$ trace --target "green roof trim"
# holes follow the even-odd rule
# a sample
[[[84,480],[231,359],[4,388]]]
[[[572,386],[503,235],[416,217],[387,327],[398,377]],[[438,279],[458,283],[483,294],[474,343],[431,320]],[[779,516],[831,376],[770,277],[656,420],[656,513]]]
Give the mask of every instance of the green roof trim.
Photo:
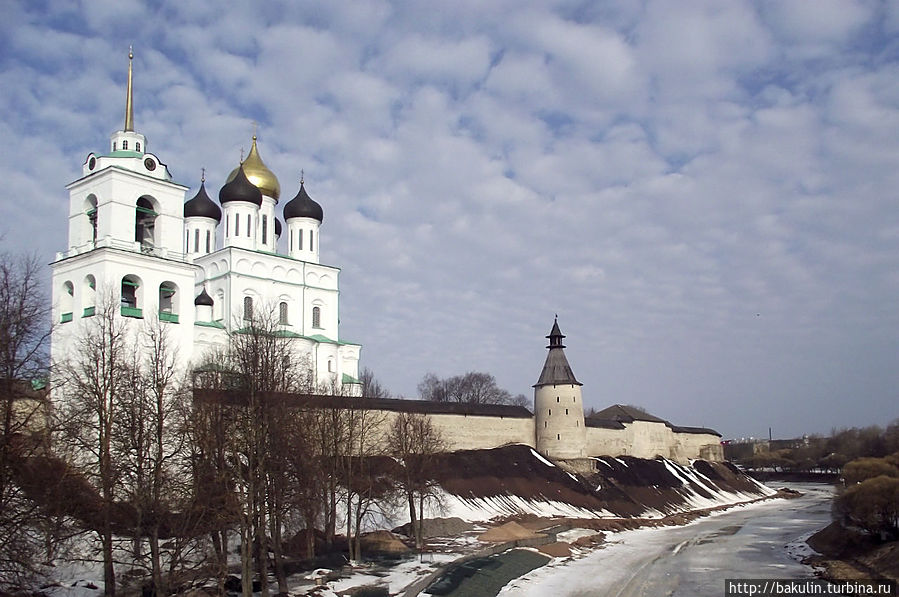
[[[129,158],[141,158],[144,154],[139,152],[128,150],[118,150],[105,154],[98,154],[97,157]]]
[[[320,334],[314,334],[306,338],[314,340],[318,342],[327,343],[337,344],[338,342]]]
[[[345,384],[357,384],[361,385],[362,383],[361,381],[349,375],[344,373],[343,375],[342,373],[342,383]]]
[[[211,322],[195,321],[193,325],[205,327],[210,327],[220,329],[225,329],[225,325],[220,322]]]

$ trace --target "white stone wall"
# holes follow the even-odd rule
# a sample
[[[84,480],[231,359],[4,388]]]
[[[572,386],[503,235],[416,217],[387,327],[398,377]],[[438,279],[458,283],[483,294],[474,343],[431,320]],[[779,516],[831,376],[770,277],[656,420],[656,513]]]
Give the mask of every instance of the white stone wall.
[[[676,433],[663,423],[644,421],[635,421],[631,423],[624,423],[625,428],[621,430],[591,427],[587,428],[587,452],[589,456],[617,456],[626,455],[650,459],[660,456],[681,462],[699,458],[718,461],[723,460],[723,451],[720,447],[720,438],[714,434]]]

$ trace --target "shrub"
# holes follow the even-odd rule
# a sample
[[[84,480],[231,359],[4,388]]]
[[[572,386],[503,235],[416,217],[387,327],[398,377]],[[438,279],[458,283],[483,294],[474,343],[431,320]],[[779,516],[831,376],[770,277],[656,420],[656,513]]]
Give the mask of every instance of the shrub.
[[[899,469],[884,458],[860,458],[847,463],[843,470],[843,476],[847,484],[852,484],[857,483],[880,476],[892,477],[895,478],[899,477]]]
[[[844,524],[856,526],[873,534],[878,534],[881,538],[894,537],[899,533],[899,478],[882,475],[861,482],[848,488],[836,498],[834,513],[842,517]]]

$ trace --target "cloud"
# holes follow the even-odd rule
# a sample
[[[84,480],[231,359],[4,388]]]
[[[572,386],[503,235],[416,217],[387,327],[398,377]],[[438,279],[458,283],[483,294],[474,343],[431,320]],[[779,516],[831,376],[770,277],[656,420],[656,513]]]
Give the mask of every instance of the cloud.
[[[0,57],[0,171],[7,194],[0,206],[6,245],[37,250],[49,263],[67,233],[65,185],[77,177],[85,154],[107,147],[109,133],[121,126],[128,44],[135,44],[136,120],[153,150],[194,193],[204,166],[210,193],[215,196],[258,123],[260,155],[281,180],[283,203],[296,192],[302,169],[308,192],[323,205],[322,260],[341,267],[341,333],[364,345],[363,359],[393,391],[411,396],[424,372],[490,371],[511,392],[529,394],[545,355],[544,338],[557,312],[588,406],[635,402],[680,424],[712,425],[727,435],[760,435],[774,421],[777,433],[827,432],[831,427],[887,421],[897,384],[899,225],[894,193],[899,184],[899,90],[894,48],[895,9],[861,2],[772,3],[691,1],[573,7],[565,3],[444,3],[438,7],[399,2],[231,4],[226,8],[194,0],[160,5],[97,2],[79,11],[60,5],[11,7]]]

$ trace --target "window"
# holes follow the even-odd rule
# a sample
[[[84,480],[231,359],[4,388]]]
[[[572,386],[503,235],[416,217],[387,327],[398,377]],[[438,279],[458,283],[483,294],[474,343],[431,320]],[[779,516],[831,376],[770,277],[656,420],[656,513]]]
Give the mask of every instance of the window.
[[[247,213],[247,236],[250,237],[251,235],[251,215]]]
[[[98,232],[98,225],[97,200],[94,195],[90,195],[85,203],[86,214],[87,216],[90,229],[90,234],[91,242],[96,243]]]
[[[194,232],[195,232],[194,237],[194,252],[199,252],[200,231],[197,227]]]
[[[207,230],[206,233],[206,238],[205,249],[206,253],[212,252],[211,251],[211,231]]]
[[[261,223],[262,231],[261,229],[262,235],[262,244],[267,244],[267,216],[263,214]]]
[[[63,291],[61,303],[61,322],[64,323],[72,321],[73,314],[72,313],[73,306],[74,286],[71,281],[66,281],[63,285]]]
[[[234,234],[235,236],[239,236],[239,214],[235,214],[235,225]]]
[[[141,151],[141,146],[140,142],[137,142],[135,143],[136,147],[136,151],[139,152]]]
[[[568,415],[569,413],[569,409],[566,408],[565,410],[565,414]]]
[[[90,274],[86,276],[82,285],[82,293],[83,317],[89,317],[95,315],[95,302],[96,282],[94,276]]]
[[[311,229],[309,232],[309,238],[310,242],[309,245],[309,249],[310,251],[314,251],[313,246],[313,232]]]
[[[557,434],[557,440],[558,440],[562,439],[560,438],[560,434]]]
[[[230,227],[230,216],[226,214],[226,220],[225,235],[226,239],[229,235]]]
[[[548,424],[548,422],[546,421],[544,421],[544,427],[547,428]]]
[[[190,248],[189,239],[189,230],[185,230],[185,236],[184,251],[185,253],[189,252],[189,246]]]
[[[174,323],[178,323],[177,305],[176,294],[177,288],[175,284],[171,282],[163,282],[159,288],[159,295],[158,299],[159,309],[159,320],[166,321]]]
[[[112,149],[114,153],[117,149],[117,145],[116,142],[113,142],[113,144]]]
[[[121,285],[121,314],[126,317],[142,318],[141,299],[140,279],[133,275],[128,275],[122,278]]]
[[[243,318],[246,320],[251,320],[253,313],[253,298],[248,296],[243,298]]]
[[[299,230],[298,231],[298,250],[302,251],[303,245],[303,230],[301,229]]]
[[[135,216],[135,241],[140,243],[142,252],[152,250],[155,244],[155,221],[157,214],[154,209],[152,202],[146,197],[141,197],[136,201]]]
[[[128,148],[128,142],[127,140],[123,140],[122,145],[122,150],[127,150]]]
[[[548,409],[548,416],[551,416],[552,411],[550,410],[552,409]]]
[[[281,302],[279,305],[279,324],[284,325],[288,325],[288,306],[286,302]]]
[[[328,361],[328,371],[329,373],[333,373],[334,372],[333,365],[333,361],[334,360],[330,359]]]
[[[557,403],[561,402],[560,401],[560,397],[558,395],[557,397]]]
[[[321,311],[320,307],[316,306],[312,308],[312,328],[321,328],[321,323],[320,319],[321,315]]]

